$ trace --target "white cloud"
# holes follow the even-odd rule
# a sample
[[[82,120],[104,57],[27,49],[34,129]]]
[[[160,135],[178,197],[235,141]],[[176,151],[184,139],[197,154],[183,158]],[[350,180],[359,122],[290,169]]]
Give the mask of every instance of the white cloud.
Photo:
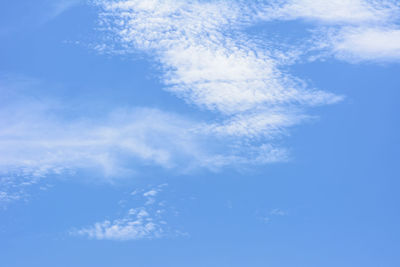
[[[4,172],[21,169],[35,177],[41,177],[51,173],[59,173],[69,169],[74,170],[82,168],[100,168],[106,176],[112,176],[116,174],[122,174],[125,168],[124,164],[131,165],[134,159],[152,162],[165,168],[173,168],[180,155],[190,154],[192,158],[200,157],[196,152],[196,136],[190,133],[193,124],[179,116],[162,112],[154,109],[139,109],[117,111],[101,121],[90,121],[83,119],[71,122],[53,118],[44,114],[40,111],[28,108],[23,111],[19,110],[12,112],[8,109],[1,111],[2,122],[0,126],[0,143],[1,147],[0,162],[0,169]]]
[[[333,0],[329,1],[321,0],[289,0],[285,1],[277,1],[272,4],[266,6],[261,13],[260,18],[266,20],[297,20],[301,19],[307,21],[309,27],[314,27],[314,30],[317,34],[311,39],[317,43],[312,48],[313,51],[320,49],[329,53],[323,53],[320,57],[326,55],[333,55],[338,59],[351,62],[370,61],[397,61],[400,59],[399,54],[399,36],[400,6],[398,1],[390,0]]]
[[[286,128],[294,125],[308,118],[307,116],[300,114],[296,114],[294,107],[294,110],[287,114],[284,112],[290,112],[285,110],[271,110],[259,111],[251,113],[244,113],[233,116],[229,119],[226,120],[221,123],[216,123],[205,125],[203,126],[203,130],[219,135],[224,136],[226,135],[251,138],[252,137],[262,136],[268,138],[279,136],[286,132]]]
[[[64,120],[54,115],[50,116],[45,114],[51,111],[43,107],[15,107],[0,109],[0,116],[2,120],[0,124],[0,172],[5,174],[20,172],[26,176],[41,178],[49,174],[56,174],[83,169],[101,170],[100,174],[107,176],[123,175],[132,171],[139,162],[155,164],[167,169],[177,168],[183,171],[198,167],[204,167],[213,168],[253,160],[243,150],[247,148],[233,148],[235,140],[225,141],[217,136],[209,134],[208,131],[200,131],[202,123],[194,122],[176,114],[163,112],[157,109],[139,108],[116,111],[102,119],[92,120],[81,118],[74,121]],[[265,156],[266,152],[270,153],[277,149],[270,145],[267,149],[248,148],[254,153]],[[230,148],[230,153],[223,150]],[[187,168],[182,168],[182,162]],[[220,162],[213,162],[218,158]]]
[[[28,177],[24,170],[20,170],[19,172],[15,172],[15,171],[11,174],[0,173],[0,207],[6,207],[10,203],[19,200],[26,200],[29,196],[30,189],[35,186],[39,184],[40,180],[41,179],[34,175]]]
[[[134,208],[130,208],[126,213],[124,217],[110,221],[111,220],[105,220],[101,222],[98,222],[91,226],[76,230],[71,231],[71,235],[77,235],[99,240],[116,240],[121,241],[160,238],[173,234],[167,226],[167,223],[163,217],[166,212],[165,201],[160,202],[154,198],[162,189],[163,185],[151,189],[142,195],[145,199],[140,199],[141,202],[145,202],[142,207]],[[163,209],[159,209],[160,203],[163,203]],[[149,203],[150,199],[153,202]]]
[[[331,35],[331,49],[335,56],[342,59],[353,62],[366,61],[396,61],[400,60],[400,28],[364,28],[360,27],[358,28],[345,28],[333,35]]]
[[[143,194],[143,196],[147,197],[150,196],[156,196],[158,193],[158,191],[153,189],[149,191],[148,191]]]
[[[297,123],[302,116],[292,116],[289,111],[296,108],[300,111],[303,107],[333,103],[342,99],[332,94],[310,88],[303,81],[280,70],[281,61],[271,55],[271,51],[259,47],[238,29],[242,24],[248,23],[254,10],[243,2],[217,1],[213,2],[172,0],[146,1],[126,0],[128,1],[98,1],[105,11],[101,14],[103,28],[114,33],[128,53],[135,49],[147,52],[160,63],[164,72],[163,80],[167,90],[188,102],[215,112],[220,116],[222,122],[208,127],[210,131],[229,136],[237,136],[249,134],[248,137],[266,136],[271,129],[283,128]]]
[[[104,240],[117,240],[121,241],[142,239],[147,238],[160,238],[163,234],[163,230],[161,226],[153,221],[153,220],[145,210],[141,210],[136,214],[130,214],[129,217],[112,221],[106,220],[102,222],[95,223],[92,227],[82,229],[72,233],[79,235],[86,236],[93,239]]]
[[[347,24],[380,23],[394,19],[394,16],[399,16],[395,12],[399,10],[398,4],[393,0],[316,0],[287,0],[285,1],[272,1],[273,5],[267,5],[267,7],[262,15],[263,19],[278,19],[287,20],[302,19],[331,24]]]
[[[113,181],[117,178],[135,176],[139,167],[155,165],[174,172],[185,173],[194,169],[203,168],[215,171],[226,166],[238,167],[250,164],[262,164],[280,161],[286,159],[286,151],[273,145],[255,146],[241,145],[237,138],[229,139],[217,135],[210,130],[201,130],[205,122],[197,122],[176,114],[148,108],[120,109],[100,118],[92,119],[81,117],[71,120],[62,117],[63,112],[44,102],[31,102],[25,99],[20,103],[11,101],[0,108],[0,201],[5,202],[25,198],[28,194],[28,188],[36,185],[40,186],[48,176],[56,177],[60,175],[71,177],[77,176],[81,172],[90,172],[100,181]],[[158,191],[143,192],[144,196],[155,196]],[[149,198],[148,205],[153,202]]]

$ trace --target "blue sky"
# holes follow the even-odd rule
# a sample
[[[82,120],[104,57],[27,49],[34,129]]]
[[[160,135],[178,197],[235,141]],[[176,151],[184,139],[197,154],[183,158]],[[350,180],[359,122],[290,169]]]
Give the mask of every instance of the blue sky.
[[[321,0],[239,1],[121,0],[75,1],[51,0],[21,1],[0,2],[0,265],[8,267],[25,266],[194,266],[354,267],[399,266],[400,233],[399,186],[399,152],[400,22],[400,6],[395,0]]]

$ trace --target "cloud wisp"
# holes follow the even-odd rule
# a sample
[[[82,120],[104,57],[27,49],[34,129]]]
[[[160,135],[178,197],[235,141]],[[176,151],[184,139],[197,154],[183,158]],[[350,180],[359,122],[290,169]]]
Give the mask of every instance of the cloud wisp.
[[[312,50],[322,52],[326,55],[332,55],[338,59],[354,63],[366,61],[369,62],[398,62],[400,59],[399,53],[400,49],[399,42],[400,20],[400,5],[398,1],[392,0],[335,0],[331,1],[317,0],[288,0],[286,1],[272,1],[273,4],[266,5],[261,13],[260,18],[267,21],[278,20],[284,21],[295,20],[303,20],[312,29],[315,34],[311,38],[311,46]]]
[[[104,240],[121,240],[119,241],[133,240],[149,238],[159,238],[163,235],[163,231],[160,225],[154,221],[154,220],[146,210],[145,208],[141,208],[137,209],[131,209],[124,218],[118,219],[112,221],[106,220],[102,222],[95,223],[94,226],[78,230],[75,234],[88,237],[93,239]]]
[[[89,172],[99,180],[112,182],[119,178],[136,176],[139,169],[143,170],[148,166],[157,166],[167,171],[178,173],[187,173],[200,168],[216,171],[227,166],[241,166],[249,164],[262,164],[284,160],[287,156],[286,150],[270,145],[241,147],[235,140],[227,140],[214,134],[205,133],[203,129],[206,125],[202,122],[194,121],[184,116],[155,109],[145,108],[118,109],[100,118],[92,119],[81,117],[74,119],[64,119],[57,109],[53,109],[51,104],[34,103],[24,100],[22,105],[15,103],[3,106],[0,110],[0,202],[6,203],[25,198],[30,187],[46,183],[48,177],[65,177],[86,176]]]
[[[377,26],[379,27],[349,27],[343,28],[338,31],[332,31],[326,35],[328,42],[322,43],[322,45],[330,50],[337,58],[352,62],[359,62],[363,61],[372,62],[383,62],[400,61],[400,27],[397,28],[393,26],[387,27]]]
[[[179,234],[179,231],[173,231],[169,229],[168,224],[163,217],[168,210],[165,201],[159,201],[157,197],[164,189],[168,185],[163,184],[153,188],[145,192],[142,190],[133,192],[132,196],[141,200],[142,206],[136,208],[132,208],[128,210],[123,218],[112,220],[105,220],[101,222],[98,222],[91,226],[76,230],[71,231],[71,235],[83,236],[91,239],[104,240],[125,241],[132,240],[160,238]]]
[[[196,122],[176,114],[164,112],[157,109],[142,108],[122,109],[113,112],[100,120],[91,120],[83,118],[71,121],[66,121],[56,117],[45,115],[50,112],[43,105],[41,108],[25,107],[18,110],[10,109],[0,110],[0,117],[5,118],[0,125],[0,142],[1,146],[0,163],[0,169],[2,173],[13,173],[20,172],[33,177],[43,177],[50,174],[59,174],[65,171],[72,171],[82,169],[101,170],[105,176],[118,176],[130,171],[134,171],[135,162],[140,161],[144,164],[153,164],[168,169],[179,168],[183,172],[192,168],[201,167],[210,168],[254,160],[250,157],[246,158],[235,154],[231,146],[231,153],[222,150],[230,148],[230,143],[223,140],[213,135],[207,135],[201,131],[202,123]],[[264,152],[272,156],[266,160],[274,161],[274,148],[264,146],[259,152]],[[239,149],[238,153],[243,151]]]

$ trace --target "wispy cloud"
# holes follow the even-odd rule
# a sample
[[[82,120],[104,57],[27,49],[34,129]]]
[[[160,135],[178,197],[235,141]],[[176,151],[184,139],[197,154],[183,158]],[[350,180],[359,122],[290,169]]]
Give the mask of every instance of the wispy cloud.
[[[377,27],[351,27],[343,28],[338,31],[333,31],[326,35],[328,42],[323,42],[322,44],[329,49],[330,49],[335,56],[340,59],[355,63],[360,61],[381,62],[400,61],[400,27],[396,27],[392,26],[388,27],[383,27],[379,26]]]
[[[195,152],[188,151],[196,145],[195,135],[190,133],[193,124],[176,115],[163,112],[153,109],[138,109],[116,111],[102,121],[85,121],[85,119],[69,122],[57,120],[43,114],[46,110],[40,111],[33,109],[25,109],[22,115],[20,110],[14,111],[6,110],[2,112],[1,118],[9,118],[0,125],[0,142],[2,150],[0,158],[0,166],[3,171],[21,168],[35,176],[43,176],[52,172],[58,173],[69,169],[76,170],[82,168],[101,168],[106,176],[115,174],[122,170],[124,164],[132,164],[128,161],[136,159],[152,162],[166,168],[173,168],[176,160],[181,155],[188,153],[195,157]]]
[[[144,108],[118,109],[99,118],[78,117],[74,119],[67,119],[62,116],[64,109],[45,101],[37,102],[25,99],[23,101],[5,104],[0,109],[0,201],[7,202],[24,198],[30,186],[43,184],[48,176],[74,177],[81,172],[89,172],[100,180],[113,181],[118,177],[135,176],[138,169],[148,166],[158,166],[166,170],[181,173],[188,173],[195,169],[202,168],[214,171],[227,166],[238,167],[249,164],[262,164],[284,160],[287,156],[286,151],[270,144],[262,146],[243,146],[236,140],[227,140],[202,129],[205,123],[192,120],[184,116],[155,109]],[[150,191],[144,194],[150,197],[158,192]]]
[[[80,4],[85,3],[88,1],[86,0],[50,0],[52,1],[47,1],[46,4],[48,7],[45,20],[49,21],[53,19],[67,11],[72,8]]]
[[[113,240],[122,241],[144,239],[152,239],[176,235],[179,231],[173,231],[169,229],[168,224],[163,218],[164,214],[168,211],[164,201],[160,201],[155,198],[157,194],[163,191],[163,188],[167,185],[160,185],[149,190],[141,195],[137,195],[138,197],[142,196],[143,206],[129,209],[123,218],[116,219],[111,221],[107,220],[96,223],[92,226],[91,226],[77,230],[70,231],[72,235],[84,236],[92,239],[103,240]],[[150,200],[152,200],[151,204],[148,204]]]
[[[0,160],[0,172],[7,173],[22,170],[27,175],[41,177],[51,174],[57,174],[69,170],[89,169],[100,170],[106,176],[123,175],[124,172],[134,171],[135,162],[151,163],[167,169],[179,168],[183,172],[192,168],[201,167],[211,168],[253,160],[252,157],[242,157],[238,154],[244,151],[239,148],[236,153],[233,145],[213,135],[207,135],[200,130],[202,123],[196,122],[176,114],[164,112],[156,109],[143,108],[123,109],[115,111],[99,120],[88,119],[83,117],[76,120],[65,120],[53,115],[45,115],[51,111],[45,105],[31,106],[26,103],[25,107],[10,107],[1,109],[0,140],[1,149]],[[274,147],[270,145],[250,150],[261,157],[274,154]],[[222,150],[231,147],[230,153]],[[187,167],[182,169],[181,162]],[[274,161],[272,157],[268,160]]]
[[[263,19],[272,19],[289,20],[302,19],[322,23],[335,25],[340,24],[351,24],[356,25],[368,23],[383,23],[395,19],[395,16],[399,17],[398,11],[400,6],[393,0],[332,0],[328,1],[322,0],[280,0],[276,1],[268,1],[262,13],[260,13]]]
[[[163,231],[161,226],[155,222],[153,218],[149,214],[144,208],[143,208],[138,210],[134,209],[130,210],[129,214],[125,218],[119,219],[112,221],[106,220],[102,222],[96,223],[91,227],[82,229],[78,231],[72,233],[79,235],[86,236],[93,239],[104,240],[118,240],[122,241],[127,240],[134,240],[148,238],[159,238],[163,235]]]
[[[14,171],[11,173],[0,173],[0,207],[6,208],[8,204],[15,201],[26,200],[29,198],[31,189],[35,187],[43,188],[43,190],[48,187],[44,186],[39,186],[41,181],[40,177],[37,176],[37,173],[31,174],[26,173],[26,170],[22,169],[18,171]]]
[[[268,20],[302,20],[306,21],[316,34],[310,39],[315,42],[312,48],[327,52],[325,55],[333,55],[338,59],[353,62],[369,61],[372,62],[391,62],[400,60],[399,54],[400,10],[400,5],[398,1],[392,0],[335,0],[331,1],[315,0],[289,0],[285,1],[272,1],[273,4],[267,5],[260,14],[261,19]]]

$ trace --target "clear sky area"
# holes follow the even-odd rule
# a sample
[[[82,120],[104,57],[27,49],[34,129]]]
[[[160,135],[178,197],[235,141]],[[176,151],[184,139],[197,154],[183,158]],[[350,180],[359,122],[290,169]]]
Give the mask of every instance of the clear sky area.
[[[335,267],[400,267],[400,107],[400,3],[395,0],[130,0],[1,0],[0,5],[0,267]]]

